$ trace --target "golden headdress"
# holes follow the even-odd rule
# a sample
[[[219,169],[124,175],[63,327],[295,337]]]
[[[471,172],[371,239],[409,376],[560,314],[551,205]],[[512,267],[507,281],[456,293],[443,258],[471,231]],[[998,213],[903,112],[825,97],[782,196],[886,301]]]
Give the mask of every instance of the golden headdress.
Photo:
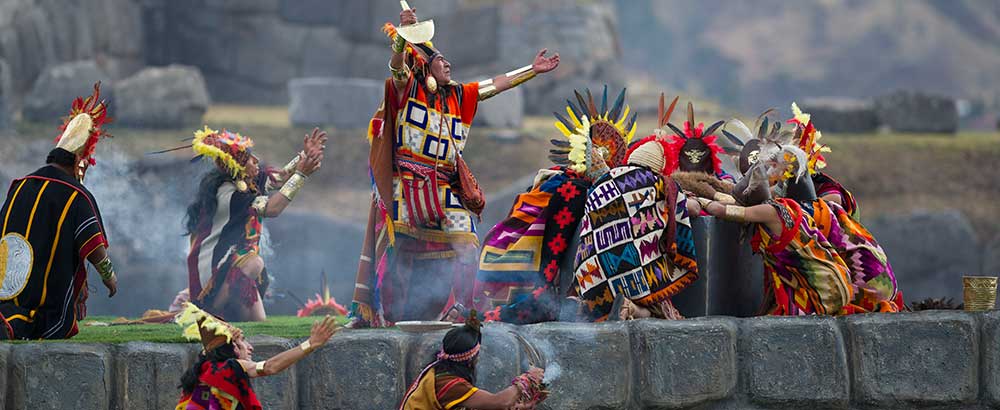
[[[589,166],[590,156],[586,153],[591,149],[596,150],[609,168],[623,165],[629,143],[635,134],[637,112],[630,115],[630,107],[624,102],[626,89],[622,89],[609,110],[607,88],[605,84],[599,111],[589,88],[586,92],[586,100],[579,92],[574,91],[578,106],[567,100],[566,112],[568,119],[559,113],[553,113],[556,118],[555,126],[569,141],[554,139],[550,142],[556,147],[550,150],[549,159],[559,165],[566,165],[578,172],[584,172]]]
[[[60,127],[61,134],[55,140],[57,147],[77,155],[91,165],[96,164],[92,156],[101,137],[111,137],[101,128],[106,124],[111,122],[111,118],[107,116],[107,102],[100,99],[100,81],[94,84],[94,92],[87,98],[78,97],[73,101],[69,115],[63,119],[63,123]]]
[[[242,330],[234,327],[223,320],[219,319],[197,307],[194,303],[189,302],[184,304],[184,308],[174,321],[184,328],[183,335],[187,340],[200,340],[206,352],[230,343],[242,334]]]

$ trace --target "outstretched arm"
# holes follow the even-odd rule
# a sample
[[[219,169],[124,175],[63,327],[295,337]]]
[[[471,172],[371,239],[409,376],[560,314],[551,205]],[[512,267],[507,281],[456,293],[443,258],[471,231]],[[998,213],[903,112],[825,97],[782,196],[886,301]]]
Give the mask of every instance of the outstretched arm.
[[[332,335],[336,333],[339,329],[332,317],[326,316],[322,322],[317,322],[313,325],[309,339],[298,346],[292,348],[262,362],[254,362],[247,360],[240,360],[241,365],[251,378],[265,376],[275,374],[281,372],[302,359],[310,353],[327,342]]]
[[[479,390],[474,393],[467,399],[459,404],[466,408],[473,408],[481,410],[532,408],[535,403],[517,403],[521,396],[521,392],[517,386],[513,385],[495,394],[483,390]],[[531,367],[526,374],[518,377],[527,376],[536,380],[541,381],[544,375],[544,370],[536,367]]]
[[[263,216],[271,218],[279,216],[289,204],[311,174],[320,168],[325,150],[326,134],[315,127],[311,134],[307,134],[304,140],[304,147],[301,160],[296,164],[294,174],[289,176],[277,194],[268,197]]]
[[[716,217],[737,222],[747,222],[764,224],[771,233],[782,232],[782,226],[781,221],[776,209],[772,206],[768,204],[762,204],[746,207],[735,205],[724,205],[719,202],[698,198],[701,204],[703,209],[710,214]]]
[[[485,80],[479,82],[479,100],[481,101],[489,98],[529,80],[533,78],[538,74],[548,72],[556,68],[559,64],[559,54],[557,53],[550,57],[546,57],[547,49],[542,49],[535,57],[532,64],[498,76]]]

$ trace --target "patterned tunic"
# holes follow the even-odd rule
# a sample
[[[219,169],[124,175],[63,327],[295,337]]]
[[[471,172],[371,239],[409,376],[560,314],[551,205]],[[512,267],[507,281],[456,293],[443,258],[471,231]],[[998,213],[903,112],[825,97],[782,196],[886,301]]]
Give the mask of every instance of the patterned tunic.
[[[394,226],[396,231],[416,238],[438,242],[468,242],[477,243],[476,228],[471,212],[465,208],[452,188],[449,179],[454,172],[457,157],[465,147],[469,131],[478,106],[478,86],[476,82],[444,87],[439,90],[434,101],[430,101],[423,88],[411,78],[405,102],[399,111],[396,119],[395,150],[396,171],[393,176]]]
[[[615,296],[620,293],[639,304],[649,306],[662,302],[679,292],[696,279],[698,274],[693,237],[684,194],[679,192],[676,184],[643,167],[624,166],[615,168],[597,180],[588,195],[581,231],[581,242],[577,252],[575,272],[580,295],[589,316],[595,320],[602,320],[608,315]],[[677,198],[670,202],[671,189]]]
[[[782,219],[782,231],[775,235],[762,224],[758,224],[752,241],[752,249],[763,254],[765,277],[765,293],[764,302],[767,313],[776,315],[839,314],[853,299],[854,291],[851,285],[851,273],[848,266],[811,215],[792,199],[780,198],[770,203],[775,207]]]
[[[86,188],[66,173],[52,166],[47,166],[23,178],[13,181],[0,214],[0,282],[0,312],[9,322],[15,338],[36,339],[59,339],[73,337],[78,332],[76,305],[86,284],[86,258],[99,247],[108,245],[101,216],[94,198]]]
[[[479,389],[464,379],[447,372],[436,373],[435,369],[429,368],[420,376],[407,393],[399,410],[457,410],[466,408],[460,405]]]
[[[901,308],[902,302],[895,299],[899,296],[896,279],[884,251],[867,229],[859,223],[843,208],[829,201],[818,200],[810,203],[801,204],[804,211],[812,216],[820,231],[829,241],[850,269],[852,286],[855,291],[850,313],[869,312],[873,311],[894,312]]]
[[[183,393],[177,405],[174,410],[262,410],[262,407],[250,383],[250,379],[237,360],[231,359],[224,362],[211,362],[207,361],[202,364],[198,385],[190,393]]]

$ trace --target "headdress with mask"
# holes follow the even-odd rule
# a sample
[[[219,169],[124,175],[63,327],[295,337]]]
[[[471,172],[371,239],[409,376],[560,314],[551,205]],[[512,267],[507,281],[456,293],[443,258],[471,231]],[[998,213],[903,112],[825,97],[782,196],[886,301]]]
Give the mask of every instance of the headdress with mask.
[[[63,123],[60,127],[61,134],[55,139],[56,148],[75,155],[79,159],[75,164],[75,177],[82,181],[85,169],[97,163],[93,157],[97,144],[102,137],[111,137],[103,130],[103,126],[112,121],[107,115],[107,102],[100,99],[100,81],[94,85],[94,91],[92,95],[86,98],[78,97],[73,101],[69,115],[63,119]],[[50,155],[60,155],[55,149]]]
[[[734,189],[734,196],[740,205],[749,206],[759,204],[770,198],[770,187],[780,183],[782,195],[791,198],[802,201],[815,199],[815,194],[810,177],[803,178],[807,155],[793,143],[795,134],[790,131],[782,131],[780,122],[770,123],[767,117],[774,110],[767,110],[758,117],[756,135],[738,119],[730,120],[727,126],[732,124],[737,135],[724,129],[722,134],[740,151],[739,166],[743,176]]]
[[[722,175],[721,160],[719,155],[723,153],[723,149],[717,144],[717,136],[713,134],[726,122],[719,121],[705,128],[703,123],[695,123],[693,104],[689,102],[687,108],[687,120],[683,125],[683,130],[670,123],[666,124],[675,134],[669,138],[667,156],[670,161],[677,161],[670,171],[677,169],[688,172],[702,172],[715,175]]]
[[[636,130],[636,113],[630,113],[630,108],[625,102],[625,89],[622,89],[609,110],[607,87],[605,86],[603,92],[599,111],[589,88],[586,92],[586,99],[580,92],[574,91],[577,104],[567,100],[566,117],[555,111],[556,120],[555,125],[568,141],[552,139],[551,143],[555,146],[550,152],[549,158],[558,165],[565,165],[580,173],[592,173],[596,169],[606,169],[623,165],[629,144]],[[595,164],[599,157],[603,164]]]

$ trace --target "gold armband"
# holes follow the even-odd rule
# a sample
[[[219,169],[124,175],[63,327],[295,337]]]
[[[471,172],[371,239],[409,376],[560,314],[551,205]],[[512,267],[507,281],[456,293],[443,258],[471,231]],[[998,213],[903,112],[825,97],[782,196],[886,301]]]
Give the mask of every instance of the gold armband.
[[[505,74],[507,78],[511,80],[511,87],[515,87],[535,77],[536,74],[533,70],[531,64],[512,71]]]
[[[103,281],[107,281],[115,279],[116,274],[115,274],[113,265],[111,260],[109,256],[106,256],[105,258],[95,265],[95,267],[100,276]]]
[[[262,215],[266,212],[267,205],[269,198],[262,195],[255,198],[250,206],[257,212],[258,215]]]
[[[707,207],[714,201],[701,197],[697,197],[697,196],[693,198],[699,203],[699,204],[703,209],[707,209]]]
[[[404,81],[408,79],[410,74],[409,67],[404,63],[401,68],[395,68],[391,66],[391,60],[388,64],[389,71],[393,79],[397,81]]]
[[[297,171],[284,183],[284,185],[280,188],[279,192],[283,195],[290,201],[292,201],[298,192],[306,182],[307,177],[303,174]]]
[[[741,206],[731,205],[725,205],[725,218],[731,220],[742,222],[746,222],[745,212],[746,208]]]
[[[714,200],[727,205],[735,204],[736,202],[734,197],[728,194],[721,192],[716,192],[714,195]]]
[[[490,98],[498,94],[499,92],[494,83],[492,78],[478,82],[478,87],[479,95],[478,97],[480,101]]]
[[[266,360],[264,361],[260,361],[255,363],[255,370],[258,375],[264,375]]]
[[[311,353],[314,349],[308,339],[300,344],[300,348],[307,354]]]

